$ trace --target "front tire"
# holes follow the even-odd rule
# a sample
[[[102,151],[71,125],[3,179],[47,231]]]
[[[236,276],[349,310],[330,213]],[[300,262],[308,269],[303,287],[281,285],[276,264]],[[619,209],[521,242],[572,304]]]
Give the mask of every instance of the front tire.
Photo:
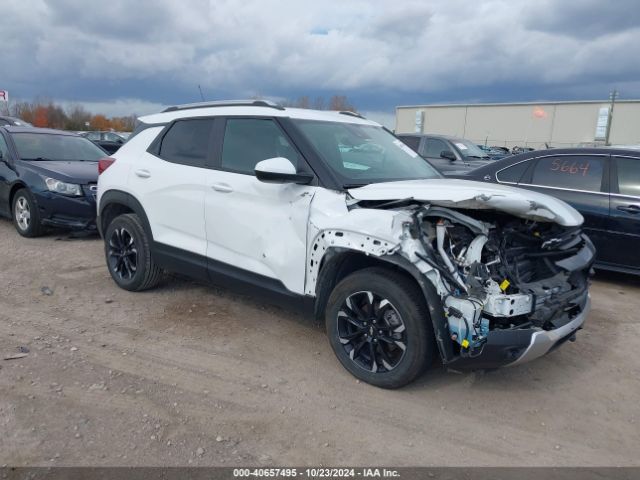
[[[406,276],[389,269],[375,267],[357,271],[339,282],[331,294],[325,312],[326,328],[330,343],[338,359],[347,370],[358,379],[382,388],[399,388],[415,380],[434,360],[436,349],[432,325],[424,296],[416,284]]]
[[[41,224],[38,208],[34,197],[28,189],[22,188],[16,192],[13,198],[12,207],[12,216],[14,225],[17,231],[21,236],[31,238],[41,236],[44,230]]]
[[[133,214],[124,214],[117,217],[110,223],[105,231],[104,239],[105,243],[105,256],[109,272],[116,283],[122,288],[129,291],[141,291],[153,288],[159,283],[163,272],[161,268],[157,266],[153,258],[150,246],[150,241],[137,215]]]

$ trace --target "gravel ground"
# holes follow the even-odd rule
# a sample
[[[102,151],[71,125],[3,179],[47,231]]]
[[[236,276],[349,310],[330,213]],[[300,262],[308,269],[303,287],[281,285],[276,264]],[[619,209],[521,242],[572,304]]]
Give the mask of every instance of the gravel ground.
[[[101,240],[95,238],[73,239],[57,233],[33,240],[19,237],[8,220],[0,222],[0,464],[23,465],[372,465],[411,466],[434,465],[532,465],[577,466],[640,465],[640,357],[633,343],[640,335],[640,278],[598,273],[592,288],[593,311],[578,339],[536,362],[512,369],[456,374],[436,368],[403,390],[385,391],[356,381],[337,363],[321,328],[309,318],[224,290],[171,276],[155,291],[133,294],[116,288],[104,265]],[[22,353],[22,358],[7,360],[2,358]]]

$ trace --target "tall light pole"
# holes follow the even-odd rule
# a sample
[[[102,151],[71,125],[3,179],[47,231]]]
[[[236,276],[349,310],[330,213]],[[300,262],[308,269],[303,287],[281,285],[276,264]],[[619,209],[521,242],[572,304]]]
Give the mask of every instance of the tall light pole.
[[[612,121],[615,102],[619,94],[619,92],[615,89],[609,94],[610,105],[606,130],[605,139],[605,145],[607,146],[611,145],[609,141]]]

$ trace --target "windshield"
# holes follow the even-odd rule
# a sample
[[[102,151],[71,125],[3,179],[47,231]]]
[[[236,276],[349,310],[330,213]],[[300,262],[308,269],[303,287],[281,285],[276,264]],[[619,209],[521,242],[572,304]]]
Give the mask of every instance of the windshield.
[[[487,157],[487,153],[475,144],[469,140],[461,139],[455,138],[457,139],[451,139],[451,141],[457,148],[461,155],[468,157],[476,157],[480,158]]]
[[[320,156],[346,187],[360,186],[372,183],[415,179],[436,178],[442,177],[434,167],[398,139],[381,127],[340,122],[333,122],[306,120],[294,120],[294,122],[313,145]]]
[[[46,134],[34,133],[13,133],[12,137],[18,152],[19,157],[24,160],[53,160],[76,161],[97,161],[106,156],[105,152],[96,146],[90,141],[85,138],[67,135]]]

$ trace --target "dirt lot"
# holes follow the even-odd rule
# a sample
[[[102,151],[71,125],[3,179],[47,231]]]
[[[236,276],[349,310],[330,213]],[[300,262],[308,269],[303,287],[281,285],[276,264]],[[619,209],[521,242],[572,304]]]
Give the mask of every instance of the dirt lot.
[[[118,289],[107,274],[99,238],[72,239],[54,234],[38,239],[22,239],[7,220],[0,220],[0,351],[2,358],[29,349],[25,358],[0,361],[0,465],[396,465],[640,465],[640,357],[636,341],[640,336],[640,279],[618,275],[598,275],[592,289],[594,310],[578,339],[546,357],[523,367],[455,375],[436,368],[410,387],[397,391],[384,391],[356,381],[337,363],[322,330],[311,319],[214,287],[202,286],[181,278],[170,278],[156,291],[136,295]]]

